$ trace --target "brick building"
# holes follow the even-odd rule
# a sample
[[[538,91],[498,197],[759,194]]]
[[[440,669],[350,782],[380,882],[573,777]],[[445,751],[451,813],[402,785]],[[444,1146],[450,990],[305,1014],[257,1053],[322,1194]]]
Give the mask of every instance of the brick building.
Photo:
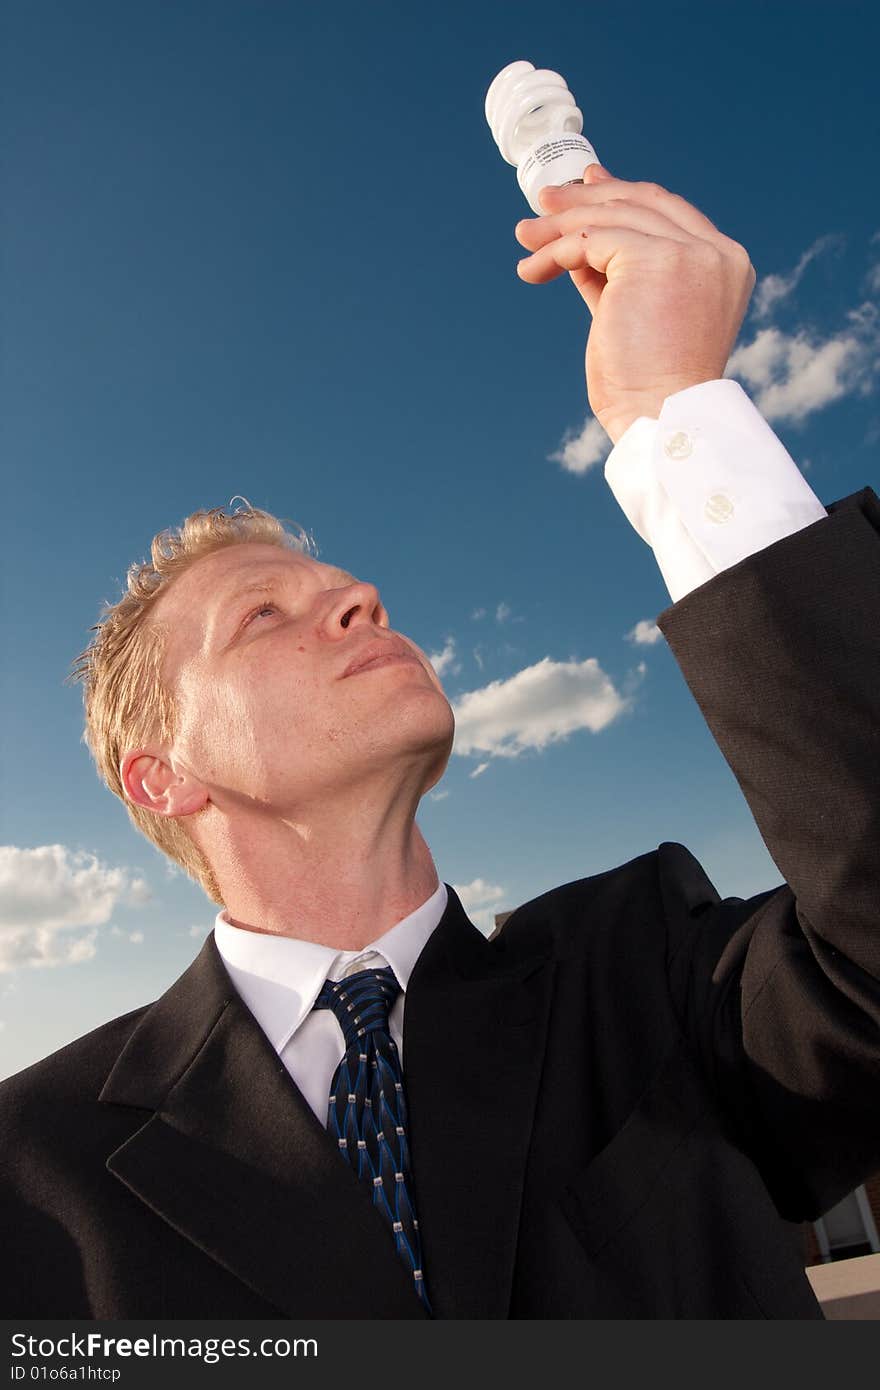
[[[880,1252],[878,1229],[880,1225],[880,1173],[853,1192],[817,1222],[804,1224],[805,1263],[809,1265],[861,1256]]]

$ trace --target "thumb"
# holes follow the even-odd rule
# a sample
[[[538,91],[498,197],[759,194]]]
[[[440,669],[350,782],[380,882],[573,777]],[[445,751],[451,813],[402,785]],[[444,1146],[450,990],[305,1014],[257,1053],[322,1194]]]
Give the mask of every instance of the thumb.
[[[591,316],[595,317],[601,296],[607,282],[604,274],[590,267],[586,267],[569,272],[571,279],[588,308]]]
[[[588,173],[590,176],[590,181],[593,182],[604,180],[613,179],[614,177],[605,167],[598,163],[595,163],[588,166],[584,176],[585,183]]]

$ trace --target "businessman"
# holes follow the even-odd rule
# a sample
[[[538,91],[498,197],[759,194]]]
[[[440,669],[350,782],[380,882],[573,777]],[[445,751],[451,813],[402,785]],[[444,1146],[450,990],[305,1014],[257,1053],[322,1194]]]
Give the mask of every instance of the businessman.
[[[267,512],[201,512],[159,537],[82,657],[88,739],[100,772],[144,832],[196,878],[220,907],[214,931],[191,966],[158,1001],[112,1021],[6,1082],[0,1089],[5,1316],[91,1318],[819,1318],[793,1224],[818,1216],[880,1165],[880,791],[880,503],[870,487],[823,507],[739,385],[722,377],[756,278],[747,254],[682,197],[593,168],[582,183],[544,193],[544,215],[518,224],[522,279],[540,284],[568,271],[592,315],[586,360],[589,403],[614,444],[605,476],[637,532],[653,547],[673,599],[657,620],[786,882],[753,898],[720,898],[693,855],[674,841],[521,905],[491,941],[478,932],[439,873],[415,820],[420,799],[441,776],[452,746],[453,713],[426,655],[393,628],[375,587],[315,558]]]

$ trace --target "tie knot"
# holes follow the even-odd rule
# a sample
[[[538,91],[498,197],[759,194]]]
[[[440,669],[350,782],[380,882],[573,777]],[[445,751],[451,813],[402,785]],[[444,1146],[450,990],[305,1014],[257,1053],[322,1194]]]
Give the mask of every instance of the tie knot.
[[[343,1030],[346,1048],[350,1047],[371,1030],[388,1032],[388,1017],[390,1009],[400,990],[400,986],[392,969],[387,967],[382,969],[370,969],[357,972],[339,981],[326,980],[314,1004],[314,1008],[331,1008]]]

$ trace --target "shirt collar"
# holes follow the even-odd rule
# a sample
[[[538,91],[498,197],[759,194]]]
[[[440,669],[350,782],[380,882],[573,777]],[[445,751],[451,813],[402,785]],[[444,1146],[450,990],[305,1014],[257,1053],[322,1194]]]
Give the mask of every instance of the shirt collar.
[[[346,968],[369,952],[378,952],[391,967],[404,993],[415,962],[446,909],[448,897],[446,885],[441,882],[435,892],[416,910],[358,951],[344,951],[298,938],[251,931],[230,924],[224,908],[217,915],[214,926],[215,943],[234,986],[277,1052],[281,1051],[309,1013],[326,978],[340,978]]]

